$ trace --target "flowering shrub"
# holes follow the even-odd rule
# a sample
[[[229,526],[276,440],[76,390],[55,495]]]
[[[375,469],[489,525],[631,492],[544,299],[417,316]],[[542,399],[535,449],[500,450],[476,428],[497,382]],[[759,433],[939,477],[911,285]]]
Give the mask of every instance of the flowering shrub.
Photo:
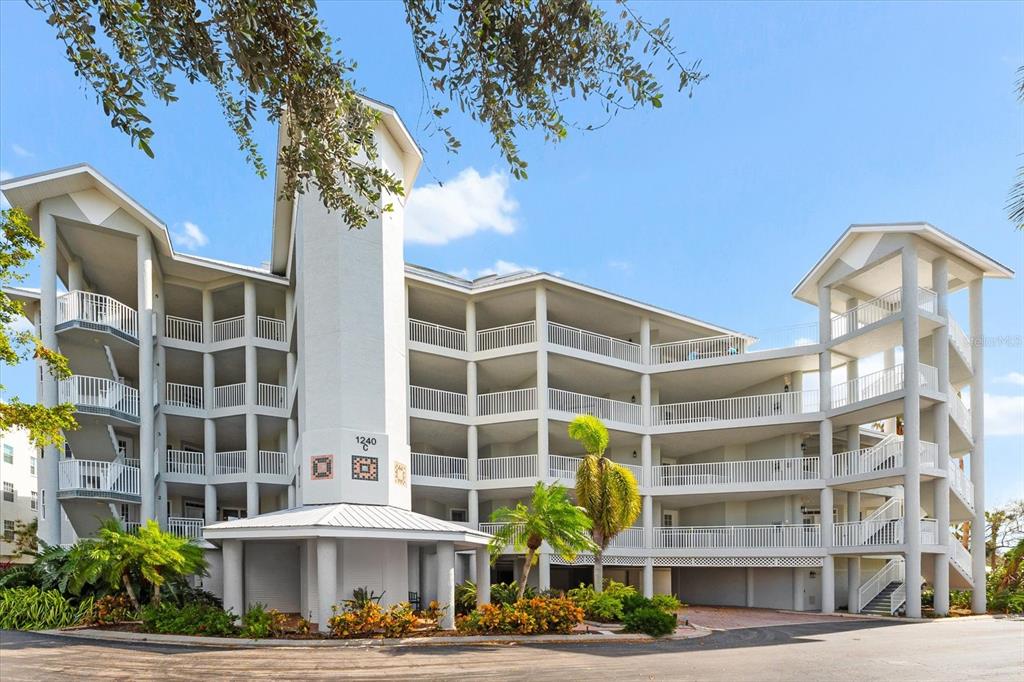
[[[486,604],[465,616],[457,619],[457,629],[468,634],[526,634],[567,633],[583,620],[584,612],[569,599],[560,597],[536,597],[522,600],[512,604]]]
[[[111,624],[135,619],[137,614],[128,596],[123,594],[105,596],[95,601],[91,612],[86,619],[87,624]]]
[[[242,625],[241,636],[250,639],[264,639],[283,635],[287,624],[287,617],[276,609],[267,609],[265,605],[257,602],[251,606],[242,617]]]
[[[334,615],[328,620],[328,626],[333,636],[341,638],[355,638],[381,636],[392,638],[402,637],[409,633],[417,621],[410,604],[406,602],[393,605],[386,610],[376,602],[370,601],[358,606],[353,605],[339,612],[336,606],[332,608]]]

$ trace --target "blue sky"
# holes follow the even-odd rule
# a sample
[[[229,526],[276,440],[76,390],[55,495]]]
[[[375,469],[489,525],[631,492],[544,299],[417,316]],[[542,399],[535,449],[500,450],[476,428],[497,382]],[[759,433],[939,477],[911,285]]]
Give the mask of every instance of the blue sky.
[[[1016,67],[1024,63],[1024,4],[636,3],[647,18],[671,17],[678,41],[710,76],[690,97],[669,91],[663,109],[627,113],[596,133],[577,132],[556,147],[531,134],[520,136],[531,178],[512,182],[484,130],[463,117],[451,119],[463,150],[452,157],[423,126],[421,84],[400,2],[327,3],[321,5],[325,22],[347,56],[358,60],[357,80],[367,93],[396,107],[426,152],[408,261],[474,276],[516,265],[547,270],[733,328],[759,330],[815,320],[815,311],[788,296],[797,281],[850,223],[927,220],[1020,272],[1024,269],[1024,237],[1006,219],[1003,205],[1024,145],[1024,109],[1013,96]],[[150,160],[113,129],[73,74],[42,15],[17,2],[0,2],[0,173],[19,175],[83,161],[95,166],[169,224],[179,249],[244,263],[259,263],[269,256],[272,186],[247,167],[207,87],[183,87],[176,105],[152,107],[156,160]],[[989,282],[986,291],[986,333],[1018,341],[987,349],[985,374],[990,395],[987,488],[991,504],[1024,494],[1024,279]],[[16,393],[33,397],[28,368],[5,369],[4,383]],[[266,124],[256,131],[265,150],[270,150],[275,132]],[[574,108],[584,122],[601,121],[600,111]],[[953,311],[966,324],[960,303]],[[428,188],[441,179],[447,189]]]

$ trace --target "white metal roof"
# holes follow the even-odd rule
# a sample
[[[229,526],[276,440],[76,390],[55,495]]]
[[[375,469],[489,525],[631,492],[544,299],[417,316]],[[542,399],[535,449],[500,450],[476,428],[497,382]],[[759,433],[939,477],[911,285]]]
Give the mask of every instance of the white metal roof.
[[[257,516],[212,524],[204,528],[203,535],[208,541],[238,538],[259,539],[297,537],[347,537],[388,538],[414,540],[448,540],[477,545],[486,544],[492,536],[458,524],[396,507],[384,505],[340,503],[323,505],[312,505],[262,514]]]

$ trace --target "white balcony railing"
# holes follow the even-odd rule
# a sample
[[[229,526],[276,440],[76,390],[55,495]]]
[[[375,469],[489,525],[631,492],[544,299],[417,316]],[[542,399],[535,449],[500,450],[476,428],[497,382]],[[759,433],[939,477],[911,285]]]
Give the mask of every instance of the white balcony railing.
[[[134,388],[110,379],[77,375],[60,380],[58,387],[58,400],[62,403],[71,403],[86,411],[104,410],[135,418],[139,418],[140,412],[138,390]]]
[[[286,342],[286,328],[285,321],[280,319],[263,316],[257,316],[256,323],[256,336],[261,339],[278,342]]]
[[[468,480],[467,471],[467,458],[414,452],[411,455],[412,475],[433,478],[461,480]]]
[[[76,290],[68,292],[57,297],[57,325],[75,322],[90,325],[100,325],[116,330],[133,339],[138,339],[138,314],[136,310],[111,297],[94,293]]]
[[[865,302],[850,310],[832,317],[831,322],[832,339],[836,339],[897,314],[902,310],[902,289],[895,289],[874,299]],[[924,288],[919,288],[918,304],[920,309],[929,312],[934,312],[936,296],[934,291]]]
[[[205,408],[204,397],[204,390],[202,386],[197,386],[168,382],[165,386],[165,405],[183,409],[201,410]]]
[[[165,315],[165,337],[169,339],[178,340],[193,343],[203,343],[203,326],[201,321],[168,315]]]
[[[665,465],[652,467],[653,486],[698,486],[732,484],[802,481],[820,479],[819,464],[819,457],[801,457],[704,463]]]
[[[720,335],[708,337],[655,344],[651,345],[651,364],[655,365],[679,362],[694,361],[708,358],[738,355],[745,352],[748,341],[747,337],[736,335]]]
[[[264,383],[260,382],[257,387],[257,406],[279,409],[285,409],[287,405],[287,387],[275,384]]]
[[[817,548],[821,546],[820,526],[816,524],[781,524],[777,525],[709,526],[677,527],[654,527],[654,548],[691,549],[761,549],[784,548]]]
[[[289,473],[287,453],[278,451],[259,450],[257,460],[257,473],[271,475],[286,475]]]
[[[833,454],[833,475],[838,477],[859,475],[893,470],[905,466],[903,437],[889,435],[874,446]],[[937,445],[931,442],[920,441],[920,464],[922,468],[937,468]]]
[[[202,533],[202,529],[205,524],[204,520],[199,518],[173,517],[168,517],[167,522],[167,528],[168,532],[179,537],[190,539],[197,539],[201,537]]]
[[[939,544],[938,535],[938,527],[936,519],[920,519],[920,540],[922,544],[934,545]]]
[[[507,414],[534,410],[537,408],[536,387],[527,388],[481,394],[477,396],[477,414],[482,416],[487,415]]]
[[[756,332],[754,340],[748,343],[746,352],[751,353],[769,350],[800,347],[817,344],[819,340],[819,330],[816,322],[798,324]]]
[[[409,319],[409,341],[436,346],[457,351],[466,351],[466,331],[433,323],[417,320]]]
[[[213,324],[213,341],[217,342],[229,340],[243,337],[245,333],[245,320],[244,315],[215,321]]]
[[[949,407],[949,412],[955,422],[959,427],[968,437],[972,437],[972,430],[971,411],[970,409],[952,387],[948,388],[947,400]]]
[[[486,533],[493,534],[497,532],[503,528],[507,524],[503,523],[489,522],[483,522],[478,524],[478,529],[482,532]]]
[[[640,363],[642,359],[641,345],[636,343],[552,322],[548,322],[548,341],[553,344],[633,363]]]
[[[463,416],[467,414],[467,394],[438,389],[415,386],[410,386],[410,408]]]
[[[880,519],[846,522],[838,522],[833,524],[833,545],[837,547],[856,547],[870,545],[894,545],[903,543],[904,532],[904,523],[902,517],[893,519]]]
[[[971,343],[970,339],[961,326],[950,316],[947,318],[949,331],[949,338],[952,345],[969,369],[972,366]]]
[[[949,544],[949,555],[951,560],[960,570],[964,574],[969,577],[972,576],[973,568],[971,555],[968,549],[964,547],[962,543],[954,537]]]
[[[175,474],[204,476],[206,472],[205,461],[205,454],[201,452],[182,450],[175,450],[171,449],[166,452],[165,466],[168,474]]]
[[[536,325],[534,321],[527,321],[478,331],[476,337],[476,351],[483,351],[522,345],[536,342]]]
[[[634,526],[625,529],[612,538],[608,545],[608,549],[644,549],[645,545],[643,527]]]
[[[237,450],[235,451],[216,452],[215,456],[216,474],[221,475],[241,474],[246,473],[246,450]]]
[[[532,478],[538,478],[537,464],[538,458],[536,454],[522,455],[484,458],[478,459],[478,480],[490,480]]]
[[[582,460],[580,457],[557,455],[549,455],[549,476],[566,483],[571,483],[575,481],[579,465]]]
[[[227,408],[243,406],[245,403],[245,382],[221,386],[216,386],[214,394],[214,408]]]
[[[974,485],[963,469],[960,468],[960,461],[950,457],[948,465],[948,474],[950,486],[959,496],[969,509],[974,510]]]
[[[71,459],[64,459],[59,461],[59,490],[64,491],[92,491],[135,496],[140,495],[140,473],[137,467],[126,466],[118,462]]]
[[[818,406],[818,391],[794,391],[788,392],[677,403],[652,406],[652,422],[655,426],[684,424],[715,421],[798,415],[807,412],[816,411]]]
[[[643,424],[642,408],[640,404],[581,394],[554,388],[549,388],[549,409],[573,415],[588,414],[595,416],[603,420],[614,421],[638,426]]]

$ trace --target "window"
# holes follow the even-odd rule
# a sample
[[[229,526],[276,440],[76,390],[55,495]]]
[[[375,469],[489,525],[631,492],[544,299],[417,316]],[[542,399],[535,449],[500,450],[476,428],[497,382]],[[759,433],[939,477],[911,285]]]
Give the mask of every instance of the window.
[[[16,493],[14,485],[12,482],[8,482],[4,481],[3,484],[3,500],[6,502],[15,502]]]
[[[39,492],[41,501],[40,514],[41,519],[46,520],[46,490],[40,490]]]
[[[4,463],[9,464],[13,464],[14,458],[14,451],[12,446],[5,444],[3,446],[3,459]]]
[[[37,491],[31,491],[30,506],[31,510],[37,510],[38,506],[38,495]]]
[[[3,537],[6,542],[13,542],[14,538],[15,530],[15,525],[13,520],[3,520]]]
[[[37,475],[37,457],[33,454],[30,458],[29,467],[30,465],[30,475]]]
[[[452,508],[454,509],[450,509],[450,521],[458,523],[464,523],[468,521],[468,513],[466,509],[456,509]]]

